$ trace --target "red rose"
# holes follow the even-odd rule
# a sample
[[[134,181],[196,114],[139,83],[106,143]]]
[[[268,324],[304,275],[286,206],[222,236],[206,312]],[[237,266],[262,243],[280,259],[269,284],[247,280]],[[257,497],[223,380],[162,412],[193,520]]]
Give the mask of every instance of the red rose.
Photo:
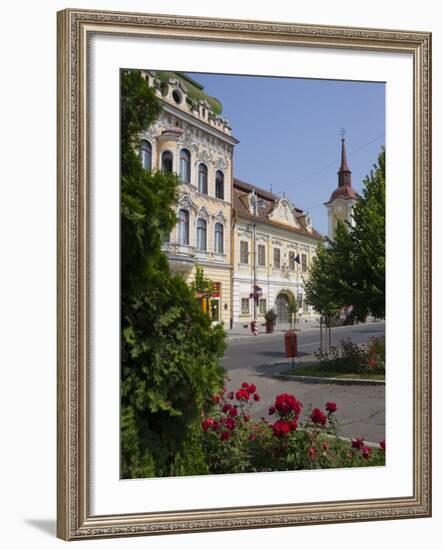
[[[256,434],[252,433],[253,434],[250,434],[248,439],[252,441],[256,440]]]
[[[274,423],[272,427],[274,436],[279,437],[283,437],[289,433],[290,431],[290,424],[283,420],[279,420],[275,423]]]
[[[277,396],[275,402],[275,407],[278,412],[282,415],[286,415],[292,412],[297,416],[300,414],[302,405],[294,396],[286,393]]]
[[[260,402],[260,398],[259,394],[255,393],[253,395],[254,400],[258,402],[259,400]]]
[[[228,440],[230,437],[230,433],[227,431],[223,431],[221,434],[220,439],[223,440]]]
[[[229,399],[233,399],[234,397],[234,393],[235,392],[231,391],[227,394]]]
[[[327,402],[326,405],[326,409],[329,413],[333,413],[336,412],[337,408],[337,406],[335,402]]]
[[[244,421],[248,422],[250,420],[250,416],[247,414],[243,414],[243,417]]]
[[[309,458],[310,456],[311,460],[316,460],[317,456],[317,449],[312,447],[311,446],[308,450]]]
[[[379,444],[381,449],[384,451],[386,450],[386,446],[385,439],[383,439]]]
[[[323,450],[326,451],[329,449],[329,444],[327,442],[323,442]]]
[[[204,420],[201,425],[203,430],[206,431],[211,427],[214,426],[215,421],[214,420],[213,418],[208,418]]]
[[[236,407],[231,407],[230,412],[229,410],[229,415],[232,417],[236,417],[238,415],[238,411]]]
[[[362,454],[363,458],[368,459],[370,457],[371,453],[372,452],[370,448],[366,446],[363,446],[362,449]]]
[[[364,443],[364,438],[356,438],[352,440],[351,443],[352,448],[359,449],[360,449],[363,447]]]
[[[224,422],[225,427],[229,429],[229,430],[233,430],[234,429],[236,425],[234,419],[230,417],[228,418],[226,418]]]
[[[311,414],[311,420],[316,424],[320,424],[324,426],[326,424],[327,418],[325,414],[318,408],[314,408]]]
[[[247,389],[249,388],[249,384],[245,382],[243,382],[241,386],[242,388]]]
[[[222,412],[227,413],[225,412],[229,412],[232,407],[232,405],[228,403],[227,403],[223,406],[222,411]]]
[[[297,429],[298,425],[296,421],[294,420],[290,420],[288,423],[290,427],[291,431],[295,431]]]
[[[216,403],[220,402],[220,395],[213,395],[212,400],[215,404]]]
[[[273,406],[271,406],[268,411],[269,416],[270,415],[274,415],[276,411],[276,408]]]
[[[254,394],[252,393],[256,392],[256,386],[254,384],[250,384],[248,388],[247,389],[247,390],[250,394]]]
[[[245,400],[245,401],[249,400],[249,395],[248,391],[244,389],[241,389],[236,392],[235,396],[238,401]]]

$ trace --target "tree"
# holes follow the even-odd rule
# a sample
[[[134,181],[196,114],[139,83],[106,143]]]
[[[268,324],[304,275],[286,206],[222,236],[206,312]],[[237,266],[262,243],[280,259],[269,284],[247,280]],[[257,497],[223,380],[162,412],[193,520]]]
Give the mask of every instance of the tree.
[[[357,319],[364,320],[369,313],[383,319],[385,315],[385,150],[382,149],[375,167],[364,180],[363,195],[357,199],[353,212],[354,225],[338,222],[334,241],[319,244],[316,257],[310,270],[310,276],[306,284],[306,298],[321,314],[329,316],[334,315],[344,306],[353,306],[353,313]]]
[[[383,148],[378,158],[378,162],[368,176],[364,180],[363,196],[356,203],[353,214],[355,225],[351,232],[353,250],[352,265],[352,301],[357,319],[361,319],[370,314],[383,319],[385,315],[385,152]]]
[[[194,295],[203,295],[210,298],[214,295],[214,284],[212,280],[206,277],[202,268],[197,264],[195,268],[195,273],[194,280],[191,282],[190,287]]]
[[[139,71],[123,71],[121,81],[121,347],[121,474],[123,478],[199,474],[207,472],[199,439],[200,413],[211,396],[222,387],[225,373],[219,365],[219,358],[223,355],[225,334],[221,327],[212,327],[210,320],[199,308],[192,292],[182,277],[170,273],[167,258],[161,249],[164,236],[170,232],[176,223],[176,217],[171,207],[177,199],[177,175],[144,171],[137,154],[141,132],[152,124],[162,110],[159,102]]]

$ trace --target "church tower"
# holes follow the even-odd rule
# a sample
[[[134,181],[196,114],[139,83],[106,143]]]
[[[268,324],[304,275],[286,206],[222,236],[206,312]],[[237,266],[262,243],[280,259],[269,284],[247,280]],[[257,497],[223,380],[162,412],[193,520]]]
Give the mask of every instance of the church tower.
[[[338,220],[346,221],[353,226],[352,212],[358,195],[352,186],[351,177],[351,172],[348,165],[346,153],[345,140],[342,136],[341,143],[341,164],[338,173],[338,186],[332,194],[328,202],[325,203],[328,211],[328,235],[329,239],[334,240]]]

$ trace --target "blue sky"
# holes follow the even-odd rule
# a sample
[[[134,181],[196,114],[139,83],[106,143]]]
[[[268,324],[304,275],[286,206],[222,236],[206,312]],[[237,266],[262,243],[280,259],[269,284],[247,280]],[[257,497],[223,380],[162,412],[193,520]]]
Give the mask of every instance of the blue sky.
[[[234,149],[234,173],[235,177],[269,190],[271,185],[274,193],[280,195],[284,193],[298,207],[310,212],[313,226],[322,233],[327,234],[327,213],[324,205],[337,185],[337,172],[340,162],[340,129],[346,128],[346,144],[353,185],[358,192],[362,189],[362,180],[370,171],[385,140],[385,85],[380,83],[221,75],[186,73],[206,87],[206,92],[220,100],[223,106],[223,115],[229,120],[233,134],[240,142]]]

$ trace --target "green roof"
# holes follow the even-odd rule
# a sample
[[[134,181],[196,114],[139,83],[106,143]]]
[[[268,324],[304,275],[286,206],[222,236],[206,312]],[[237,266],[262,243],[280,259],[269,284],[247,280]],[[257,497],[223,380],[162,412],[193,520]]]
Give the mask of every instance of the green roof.
[[[206,100],[216,114],[220,115],[222,111],[222,104],[215,98],[209,95],[204,92],[204,86],[199,83],[184,73],[178,72],[160,71],[156,71],[158,79],[163,83],[171,79],[179,79],[183,84],[187,91],[188,98],[195,101]]]

